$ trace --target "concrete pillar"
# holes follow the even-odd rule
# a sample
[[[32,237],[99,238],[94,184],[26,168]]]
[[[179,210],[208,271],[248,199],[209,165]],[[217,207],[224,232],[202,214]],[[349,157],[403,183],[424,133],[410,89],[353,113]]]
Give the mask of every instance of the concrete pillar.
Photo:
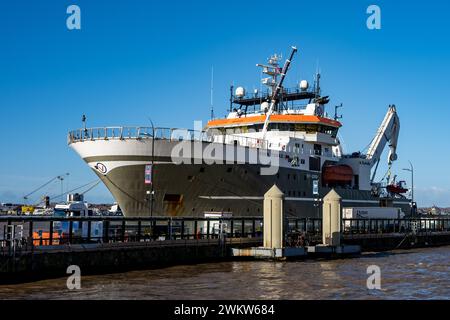
[[[324,245],[333,246],[341,246],[341,231],[342,209],[342,199],[336,191],[333,188],[323,199],[323,225],[322,223],[323,243]]]
[[[264,195],[264,248],[278,249],[284,247],[284,222],[283,207],[284,195],[280,189],[275,185]]]

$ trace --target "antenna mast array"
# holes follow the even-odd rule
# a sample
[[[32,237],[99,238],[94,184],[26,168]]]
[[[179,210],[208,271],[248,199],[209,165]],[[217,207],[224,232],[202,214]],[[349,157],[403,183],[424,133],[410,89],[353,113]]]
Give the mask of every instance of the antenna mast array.
[[[214,102],[213,98],[214,88],[214,67],[212,67],[211,70],[211,102],[210,100],[211,108],[211,120],[214,119]]]

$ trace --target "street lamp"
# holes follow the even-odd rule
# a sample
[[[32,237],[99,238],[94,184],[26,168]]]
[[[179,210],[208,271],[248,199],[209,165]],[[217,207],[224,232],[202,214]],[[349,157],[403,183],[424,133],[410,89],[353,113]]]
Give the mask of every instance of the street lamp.
[[[403,170],[411,173],[411,214],[413,215],[415,214],[414,209],[414,169],[412,164],[409,160],[410,168],[404,168]]]
[[[63,186],[64,178],[65,180],[64,176],[68,176],[71,174],[67,173],[64,175],[58,176],[57,179],[61,181],[61,202],[63,202],[63,200],[64,198],[63,199],[64,193]]]
[[[152,128],[152,159],[151,178],[151,191],[150,195],[151,203],[151,217],[153,217],[153,211],[154,193],[154,158],[155,160],[154,152],[154,148],[155,132],[155,128],[151,118],[149,118]]]

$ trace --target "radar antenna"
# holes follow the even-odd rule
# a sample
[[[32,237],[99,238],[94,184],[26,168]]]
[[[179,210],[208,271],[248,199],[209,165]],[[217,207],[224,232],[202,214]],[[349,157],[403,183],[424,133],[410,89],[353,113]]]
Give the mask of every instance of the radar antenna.
[[[212,67],[211,70],[211,81],[210,96],[211,94],[210,100],[211,116],[211,120],[214,119],[214,67]]]

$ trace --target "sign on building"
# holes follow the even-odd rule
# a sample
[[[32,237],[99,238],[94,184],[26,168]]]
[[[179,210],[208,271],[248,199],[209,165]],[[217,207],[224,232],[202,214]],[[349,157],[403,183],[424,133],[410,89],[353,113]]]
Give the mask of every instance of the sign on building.
[[[313,195],[319,195],[319,181],[317,180],[313,180]]]
[[[146,165],[145,168],[145,184],[152,184],[152,165]]]

